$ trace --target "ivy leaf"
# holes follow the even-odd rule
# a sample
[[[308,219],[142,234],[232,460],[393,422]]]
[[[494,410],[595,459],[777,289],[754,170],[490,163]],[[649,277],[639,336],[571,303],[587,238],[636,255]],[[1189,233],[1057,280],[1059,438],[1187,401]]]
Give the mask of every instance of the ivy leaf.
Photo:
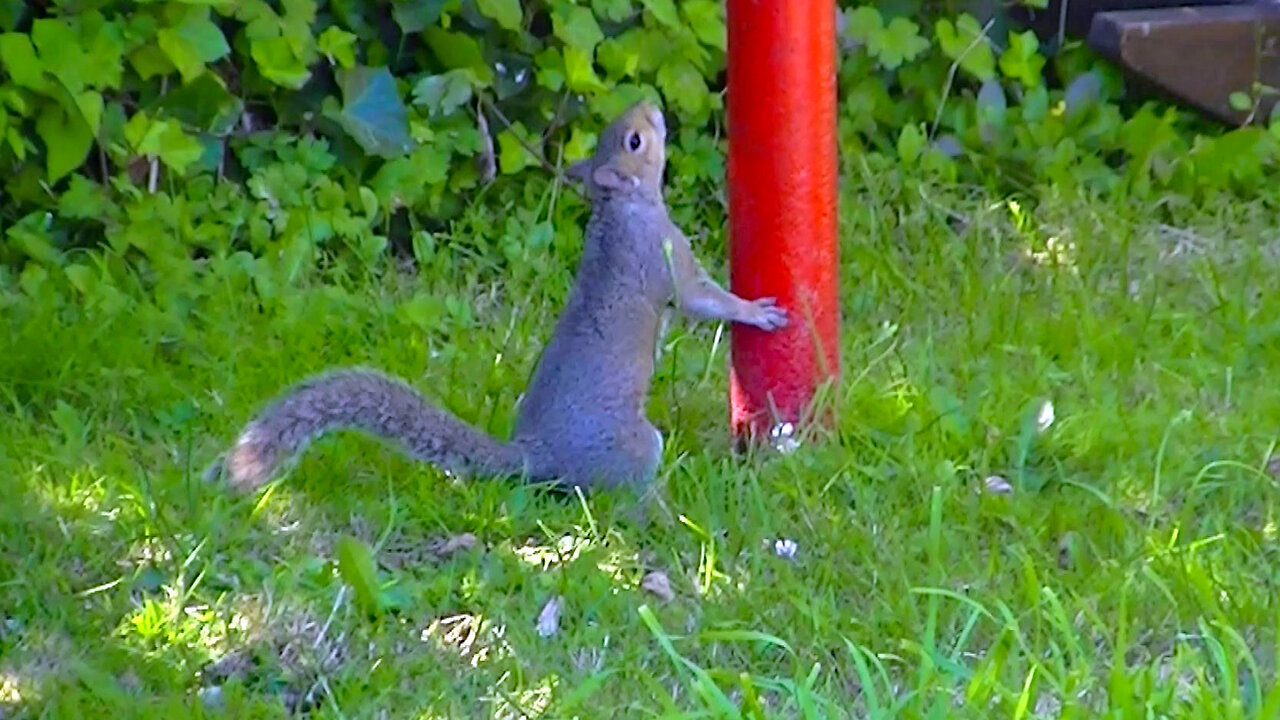
[[[724,52],[727,48],[727,39],[723,3],[710,0],[688,0],[682,4],[682,9],[690,27],[701,42],[711,47],[717,48]]]
[[[103,98],[101,94],[92,90],[79,93],[73,98],[75,109],[79,111],[81,119],[85,122],[90,134],[96,135],[101,126],[104,104]]]
[[[995,58],[989,41],[984,37],[982,28],[971,14],[966,13],[959,15],[954,26],[949,19],[939,19],[935,25],[935,32],[940,48],[948,58],[958,61],[961,69],[979,80],[985,81],[995,75]]]
[[[1030,88],[1040,84],[1045,60],[1039,53],[1039,43],[1034,31],[1029,30],[1022,33],[1009,32],[1009,45],[999,60],[1000,70],[1008,77],[1019,80],[1024,86]]]
[[[476,6],[482,14],[495,20],[503,28],[513,31],[520,31],[522,27],[522,11],[519,0],[476,0]]]
[[[287,88],[299,89],[309,80],[311,73],[297,56],[288,40],[281,36],[250,39],[251,55],[261,74],[270,81]]]
[[[135,152],[141,155],[157,158],[173,171],[183,173],[192,164],[201,159],[205,149],[198,139],[186,133],[179,122],[171,119],[154,120],[143,111],[134,115],[125,126],[124,132],[126,139]]]
[[[5,231],[5,236],[11,246],[15,247],[33,259],[46,265],[55,266],[62,264],[62,254],[53,243],[49,233],[51,216],[43,211],[34,211],[8,227]],[[40,267],[36,274],[45,274]],[[24,282],[24,289],[30,290]],[[27,274],[24,270],[24,281]]]
[[[549,47],[540,52],[535,58],[535,64],[537,68],[537,83],[553,92],[557,92],[565,85],[565,68],[563,59],[557,48]]]
[[[872,38],[881,34],[884,28],[883,19],[880,13],[873,5],[862,5],[848,14],[847,32],[853,38],[864,45],[869,44]]]
[[[157,45],[147,44],[136,49],[128,55],[128,59],[135,72],[144,80],[168,74],[175,69],[168,57]]]
[[[680,22],[675,5],[673,0],[641,0],[641,4],[646,8],[659,23],[671,28],[676,28],[680,26]]]
[[[509,128],[498,135],[499,151],[499,161],[501,172],[505,175],[512,175],[528,167],[538,165],[538,160],[525,147],[519,139],[523,138],[528,142],[528,135],[527,131],[522,123],[516,122]]]
[[[59,83],[73,93],[79,93],[86,86],[85,73],[89,63],[81,46],[80,38],[63,19],[40,19],[33,22],[31,33],[31,40],[40,56],[40,62],[44,69],[58,78]]]
[[[229,92],[220,76],[212,72],[205,72],[191,82],[172,90],[161,98],[155,107],[167,116],[176,118],[187,125],[220,136],[226,134],[239,119],[243,111],[243,101]]]
[[[352,68],[355,64],[355,57],[354,48],[358,38],[355,34],[346,31],[336,26],[330,26],[318,37],[318,47],[321,52],[342,68]]]
[[[699,115],[706,106],[708,91],[703,75],[689,61],[683,60],[664,65],[657,71],[657,83],[664,95],[672,102],[690,115]]]
[[[112,203],[103,187],[80,174],[71,175],[68,188],[58,197],[58,211],[63,216],[76,219],[102,219],[110,217],[112,210]]]
[[[585,159],[592,154],[598,139],[596,134],[575,127],[569,140],[564,147],[564,159],[571,162]]]
[[[124,128],[124,136],[130,147],[138,155],[154,156],[158,154],[160,145],[160,140],[165,130],[165,123],[153,121],[146,111],[136,113],[129,119]]]
[[[897,143],[897,150],[900,160],[909,165],[914,164],[925,148],[925,135],[917,124],[907,124],[902,127]]]
[[[200,159],[204,152],[204,147],[196,138],[184,132],[180,124],[174,121],[165,121],[165,132],[161,135],[158,156],[162,163],[175,172],[180,174],[185,172],[188,167]]]
[[[672,59],[675,51],[671,37],[673,33],[663,28],[645,28],[633,27],[625,32],[602,43],[602,47],[607,44],[616,44],[618,50],[622,51],[628,58],[635,57],[637,72],[646,75],[654,73],[666,62]]]
[[[919,27],[915,22],[903,17],[896,17],[880,32],[872,34],[867,43],[867,50],[872,56],[877,58],[881,66],[889,71],[899,67],[903,62],[912,60],[929,47],[928,41],[919,34]]]
[[[589,98],[589,106],[592,113],[598,118],[607,122],[615,118],[636,102],[644,100],[660,105],[660,98],[651,86],[625,83],[616,85],[610,92],[597,95]]]
[[[123,75],[123,59],[125,48],[124,30],[122,24],[115,19],[108,20],[99,12],[91,11],[78,16],[79,24],[78,30],[89,63],[85,70],[85,78],[88,85],[97,88],[117,89],[121,86]]]
[[[450,32],[434,25],[423,32],[424,38],[432,51],[445,66],[452,69],[466,68],[472,71],[480,85],[487,86],[493,82],[494,78],[493,72],[485,58],[479,42],[467,34]]]
[[[631,17],[633,10],[630,0],[592,0],[592,7],[596,15],[608,21],[615,22],[623,22]]]
[[[604,41],[597,50],[596,58],[599,63],[612,78],[617,78],[634,76],[638,69],[640,58],[639,53],[633,50],[631,46],[611,37]]]
[[[603,33],[590,9],[570,4],[566,2],[559,2],[552,11],[552,21],[554,34],[570,47],[579,49],[589,53],[603,40]]]
[[[452,70],[442,74],[425,77],[416,84],[413,90],[413,104],[427,108],[431,116],[447,116],[471,99],[472,95],[471,73],[466,70]]]
[[[1249,94],[1241,91],[1233,91],[1228,98],[1229,106],[1234,110],[1241,112],[1248,111],[1253,105],[1253,100]]]
[[[436,25],[448,0],[408,0],[401,2],[394,2],[392,9],[393,18],[404,33],[409,34],[420,32],[429,27]]]
[[[724,182],[724,156],[718,143],[710,136],[682,127],[679,139],[678,150],[673,153],[672,162],[683,176],[718,183]]]
[[[81,166],[88,155],[94,139],[92,131],[77,109],[64,107],[60,104],[50,103],[45,105],[36,120],[36,131],[43,141],[46,149],[46,175],[49,183],[53,183]]]
[[[17,86],[40,92],[45,91],[49,81],[45,78],[43,65],[37,57],[35,49],[27,35],[19,33],[0,33],[0,60],[10,77]]]
[[[157,43],[180,73],[184,82],[188,82],[203,72],[207,63],[216,61],[230,52],[229,46],[220,28],[208,18],[191,11],[177,27],[159,29],[157,36]]]
[[[317,56],[315,38],[312,27],[316,20],[317,8],[317,0],[281,0],[280,4],[284,11],[278,23],[278,31],[290,44],[302,64],[309,66],[315,61]]]
[[[369,184],[381,204],[391,210],[415,205],[422,199],[427,184],[420,177],[420,172],[414,168],[414,164],[411,157],[399,157],[391,160],[383,164]]]
[[[385,157],[395,157],[408,151],[412,143],[409,133],[406,109],[400,97],[394,78],[386,67],[373,68],[358,66],[338,72],[337,79],[343,95],[343,105],[339,118],[345,130],[369,153]]]
[[[595,73],[590,53],[579,48],[569,46],[564,49],[563,57],[567,84],[570,90],[579,93],[593,93],[602,91],[606,88]]]

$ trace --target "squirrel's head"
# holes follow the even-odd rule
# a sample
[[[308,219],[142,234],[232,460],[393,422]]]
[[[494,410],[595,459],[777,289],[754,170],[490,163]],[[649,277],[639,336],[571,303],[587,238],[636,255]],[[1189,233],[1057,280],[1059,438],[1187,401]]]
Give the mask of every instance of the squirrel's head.
[[[601,133],[593,156],[573,164],[568,170],[568,176],[584,183],[590,196],[639,194],[644,195],[660,194],[665,158],[666,127],[662,112],[649,102],[641,101],[632,106]]]

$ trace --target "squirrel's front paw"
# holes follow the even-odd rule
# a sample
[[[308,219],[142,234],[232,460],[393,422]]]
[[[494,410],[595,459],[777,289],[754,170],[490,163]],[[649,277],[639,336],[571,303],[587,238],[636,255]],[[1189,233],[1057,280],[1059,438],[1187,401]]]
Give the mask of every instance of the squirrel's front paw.
[[[767,297],[748,302],[752,309],[749,317],[745,322],[758,328],[768,331],[772,331],[787,326],[788,318],[786,311],[777,305],[776,298]]]

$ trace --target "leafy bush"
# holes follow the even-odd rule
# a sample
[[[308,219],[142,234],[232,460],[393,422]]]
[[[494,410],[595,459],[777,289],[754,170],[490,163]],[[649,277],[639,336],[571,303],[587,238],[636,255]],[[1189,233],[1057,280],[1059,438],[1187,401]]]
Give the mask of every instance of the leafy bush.
[[[100,246],[165,283],[199,270],[190,260],[243,251],[281,266],[285,283],[322,257],[338,255],[376,264],[392,242],[424,263],[436,252],[433,232],[449,222],[482,217],[466,209],[487,206],[514,220],[513,207],[539,208],[517,225],[478,239],[511,260],[524,239],[547,238],[556,198],[547,169],[589,154],[601,124],[639,97],[650,97],[666,106],[674,132],[671,183],[677,204],[713,194],[723,172],[722,91],[726,43],[723,4],[717,0],[343,0],[116,2],[39,4],[6,0],[0,9],[0,164],[4,194],[0,201],[1,265],[63,268],[72,249]],[[1122,83],[1116,72],[1076,45],[1047,48],[997,15],[984,25],[968,13],[928,20],[862,5],[841,10],[841,145],[843,162],[855,168],[862,153],[881,153],[945,177],[1002,182],[1012,191],[1051,185],[1062,191],[1178,192],[1190,198],[1258,184],[1275,162],[1280,123],[1204,137],[1189,114],[1151,103],[1122,113]],[[718,227],[719,207],[690,206]]]
[[[9,263],[24,258],[53,264],[64,249],[105,240],[114,250],[155,257],[170,248],[212,252],[234,248],[277,249],[292,263],[315,247],[342,243],[370,260],[385,246],[389,219],[398,213],[412,231],[456,217],[495,172],[512,177],[539,165],[543,153],[561,163],[587,155],[595,142],[591,129],[639,97],[663,98],[689,127],[705,126],[722,101],[708,86],[723,70],[725,38],[721,4],[712,0],[643,0],[521,2],[514,0],[376,2],[288,0],[277,7],[257,0],[246,2],[101,3],[92,10],[67,2],[40,9],[29,3],[8,4],[1,15],[0,164],[5,170],[3,211]],[[706,155],[707,143],[686,134],[686,146]],[[697,172],[713,176],[722,165],[714,158]]]

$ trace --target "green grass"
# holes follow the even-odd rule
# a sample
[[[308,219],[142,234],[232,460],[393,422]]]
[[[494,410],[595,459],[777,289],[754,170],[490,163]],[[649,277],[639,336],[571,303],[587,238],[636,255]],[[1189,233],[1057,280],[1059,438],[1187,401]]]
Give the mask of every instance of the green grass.
[[[1262,201],[1207,207],[1044,196],[1016,207],[981,190],[930,185],[883,170],[846,176],[842,237],[843,380],[828,396],[838,420],[787,454],[732,455],[727,435],[725,356],[714,326],[673,325],[657,376],[650,413],[669,438],[659,493],[642,514],[626,492],[569,498],[495,481],[456,482],[405,460],[374,440],[347,434],[320,441],[291,474],[259,496],[241,498],[200,482],[196,474],[264,398],[313,370],[356,362],[401,374],[465,418],[506,434],[519,391],[565,294],[580,230],[567,220],[551,257],[505,278],[484,253],[453,253],[424,276],[333,270],[265,299],[230,261],[182,284],[126,282],[87,301],[9,282],[0,315],[0,717],[272,717],[305,706],[317,717],[1273,718],[1280,716],[1277,479],[1267,472],[1280,418],[1280,304],[1274,207]],[[334,567],[339,540],[348,535],[372,546],[393,612],[367,616]],[[544,604],[563,597],[559,631],[546,638],[534,629]],[[675,595],[669,602],[640,587],[647,572],[665,572]],[[1048,399],[1056,420],[1041,433],[1033,418]],[[1006,478],[1012,494],[981,492],[990,475]],[[441,546],[466,532],[477,544],[449,554]],[[798,544],[790,561],[771,549],[779,537]],[[722,257],[717,228],[700,254]]]

